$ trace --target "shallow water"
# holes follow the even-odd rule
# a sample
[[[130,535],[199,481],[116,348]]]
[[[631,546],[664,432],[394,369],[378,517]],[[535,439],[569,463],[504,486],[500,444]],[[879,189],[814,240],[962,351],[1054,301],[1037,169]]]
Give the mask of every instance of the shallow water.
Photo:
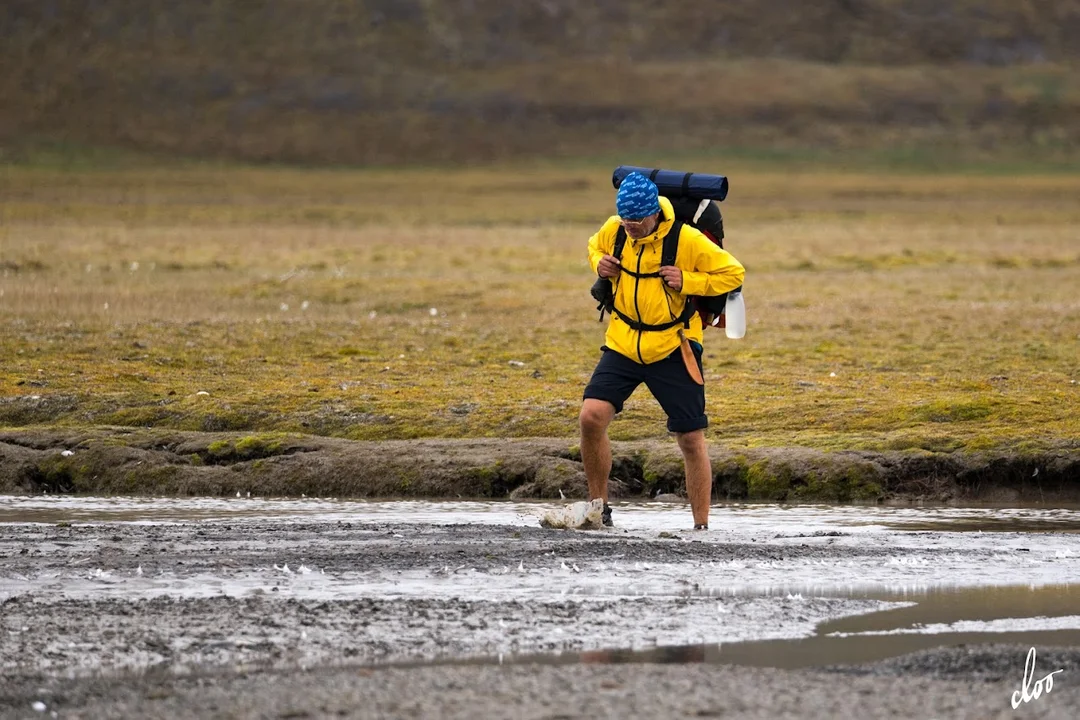
[[[468,565],[431,569],[382,571],[374,569],[328,575],[313,562],[285,569],[285,562],[226,575],[158,573],[136,577],[103,565],[92,555],[45,543],[41,547],[71,554],[74,573],[61,573],[52,584],[74,597],[83,593],[148,597],[163,593],[196,598],[219,594],[240,595],[277,587],[282,596],[319,599],[373,596],[509,599],[522,598],[701,596],[721,597],[790,594],[862,596],[875,592],[921,592],[930,588],[1080,582],[1080,510],[1055,508],[974,508],[934,507],[723,505],[713,508],[709,533],[688,532],[689,509],[679,503],[616,504],[617,537],[729,544],[764,544],[778,547],[859,547],[868,543],[893,550],[888,556],[857,559],[776,555],[774,559],[650,564],[624,560],[614,553],[607,562],[566,563],[554,553],[520,557],[519,563],[481,572]],[[295,523],[346,523],[389,528],[388,542],[409,541],[411,528],[465,524],[487,526],[536,527],[539,515],[559,503],[298,500],[50,497],[0,497],[0,523],[36,523],[173,525],[260,522],[282,523],[283,529]],[[6,588],[10,594],[21,584],[14,578]],[[931,559],[919,554],[922,550],[939,550]]]
[[[0,496],[0,523],[87,523],[120,522],[155,524],[203,522],[248,519],[314,522],[344,522],[430,524],[534,525],[540,514],[565,503],[480,501],[370,501],[304,498],[300,499],[228,498],[113,498],[39,495],[35,496]],[[884,528],[968,532],[1080,532],[1080,507],[915,506],[849,505],[786,505],[729,503],[712,507],[710,524],[714,531],[788,530],[794,528],[804,532],[843,530],[857,532]],[[632,531],[683,530],[688,524],[689,506],[678,502],[614,503],[619,528]]]
[[[554,552],[520,557],[517,563],[480,571],[468,565],[398,570],[365,569],[328,575],[314,563],[253,568],[223,575],[159,573],[136,576],[105,566],[91,553],[80,553],[77,542],[52,545],[44,539],[40,547],[70,554],[73,572],[58,575],[67,595],[92,594],[146,596],[163,593],[200,597],[222,593],[240,595],[274,586],[286,597],[325,599],[357,596],[516,598],[703,596],[721,597],[793,594],[845,596],[926,591],[930,588],[1080,582],[1080,510],[1057,508],[936,507],[720,505],[713,508],[709,533],[688,532],[689,508],[679,503],[616,504],[616,531],[578,533],[579,537],[626,537],[680,543],[693,542],[776,546],[777,553],[769,559],[643,563],[611,554],[604,562],[567,563]],[[408,543],[417,528],[465,524],[483,526],[537,527],[539,515],[560,503],[299,500],[135,498],[49,497],[0,497],[0,524],[137,524],[163,527],[267,522],[287,528],[298,523],[348,523],[363,528],[387,528],[385,538],[359,537],[356,542]],[[892,551],[884,557],[828,557],[827,548],[858,548],[869,544]],[[822,554],[785,554],[788,547],[820,547]]]
[[[688,532],[689,508],[681,503],[616,503],[617,530],[542,536],[604,541],[603,553],[582,554],[569,546],[516,545],[514,528],[537,528],[540,514],[563,503],[295,500],[251,498],[110,498],[35,496],[0,498],[0,526],[21,527],[20,543],[49,559],[47,566],[28,562],[12,573],[0,564],[0,599],[25,595],[41,602],[225,597],[331,601],[362,598],[545,603],[655,603],[626,613],[661,613],[641,622],[659,622],[681,602],[693,603],[692,613],[656,636],[661,647],[642,647],[643,631],[621,647],[580,654],[506,656],[499,661],[616,662],[633,660],[734,663],[795,667],[867,661],[952,642],[1080,643],[1080,509],[1076,508],[724,504],[713,507],[709,533]],[[462,541],[465,554],[454,564],[320,566],[336,553],[377,546],[429,558],[436,526]],[[155,565],[151,555],[126,550],[127,566],[103,552],[112,528],[128,528],[122,540],[166,547],[168,556],[197,562]],[[645,562],[620,551],[619,537],[664,546],[663,562]],[[490,542],[508,546],[499,564],[481,561]],[[699,542],[735,552],[679,555]],[[252,545],[260,549],[259,561],[225,564],[233,546],[238,557],[251,557]],[[817,597],[859,602],[823,607]],[[217,561],[198,563],[212,544]],[[321,542],[320,554],[303,550]],[[485,655],[469,662],[496,662]]]
[[[903,603],[889,609],[823,622],[808,637],[786,638],[667,646],[644,649],[606,649],[597,651],[494,656],[446,661],[439,664],[545,664],[646,662],[665,663],[714,663],[791,669],[867,663],[938,647],[986,643],[1015,644],[1042,648],[1080,644],[1080,584],[939,589],[915,593],[869,593],[865,597]]]
[[[934,648],[987,644],[1012,645],[1042,649],[1080,645],[1080,584],[1031,585],[960,588],[937,588],[916,592],[888,592],[850,593],[849,598],[882,600],[892,604],[889,608],[818,623],[812,632],[801,636],[746,639],[725,642],[666,645],[644,648],[613,647],[587,651],[509,654],[461,658],[444,658],[427,662],[396,664],[402,666],[448,665],[533,664],[701,663],[796,669],[871,663]],[[703,622],[721,622],[722,618],[701,616]],[[784,618],[776,618],[777,629],[783,624]],[[1017,654],[1016,661],[1021,664],[1026,658]],[[787,595],[788,601],[802,597]]]

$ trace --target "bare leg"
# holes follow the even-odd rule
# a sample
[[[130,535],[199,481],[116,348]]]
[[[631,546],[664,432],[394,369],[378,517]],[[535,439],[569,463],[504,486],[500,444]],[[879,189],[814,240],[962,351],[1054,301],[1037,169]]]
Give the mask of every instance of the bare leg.
[[[707,450],[704,431],[698,430],[687,433],[677,433],[676,438],[684,457],[687,494],[690,501],[695,525],[707,525],[711,500],[712,488],[711,462]]]
[[[612,460],[610,442],[606,431],[615,415],[615,407],[606,401],[589,398],[584,400],[579,417],[581,436],[581,454],[588,485],[589,499],[601,498],[606,504],[608,500],[608,478],[611,470]]]

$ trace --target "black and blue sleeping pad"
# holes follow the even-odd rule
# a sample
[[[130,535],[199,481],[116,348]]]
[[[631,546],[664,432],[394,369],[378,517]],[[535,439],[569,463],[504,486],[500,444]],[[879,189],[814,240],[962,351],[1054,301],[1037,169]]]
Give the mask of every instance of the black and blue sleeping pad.
[[[722,201],[727,197],[729,184],[726,176],[701,173],[692,173],[661,169],[621,165],[614,170],[612,178],[613,186],[617,189],[628,174],[637,172],[647,177],[656,184],[660,194],[667,197],[681,197]]]

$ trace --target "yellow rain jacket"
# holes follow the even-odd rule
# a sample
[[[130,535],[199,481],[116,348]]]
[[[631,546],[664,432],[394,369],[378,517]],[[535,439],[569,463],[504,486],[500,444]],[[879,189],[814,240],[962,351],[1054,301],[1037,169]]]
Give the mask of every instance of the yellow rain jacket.
[[[612,279],[615,307],[633,321],[658,326],[681,316],[688,295],[720,295],[741,286],[745,270],[733,256],[690,225],[684,224],[681,230],[675,264],[682,272],[683,288],[679,291],[672,290],[660,277],[636,278],[624,272]],[[678,324],[664,331],[634,330],[617,315],[612,314],[605,337],[605,346],[641,364],[649,364],[666,358],[679,347]],[[620,260],[622,267],[640,273],[655,273],[660,269],[663,241],[674,222],[674,212],[669,199],[660,196],[661,216],[656,232],[641,239],[627,237]],[[595,273],[602,257],[613,253],[620,220],[613,215],[589,241],[588,249],[590,265]],[[689,339],[702,343],[703,331],[700,315],[694,312],[685,331]]]

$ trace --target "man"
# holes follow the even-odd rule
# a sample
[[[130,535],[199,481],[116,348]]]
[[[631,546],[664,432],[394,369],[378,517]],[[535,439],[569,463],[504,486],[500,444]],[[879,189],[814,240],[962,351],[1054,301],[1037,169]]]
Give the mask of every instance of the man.
[[[604,525],[613,526],[607,488],[612,460],[607,428],[631,394],[643,381],[666,413],[668,431],[674,433],[685,460],[686,487],[692,509],[695,530],[707,530],[712,488],[711,466],[704,435],[707,424],[704,387],[690,373],[702,374],[701,362],[703,329],[699,315],[686,305],[687,295],[719,295],[741,286],[745,270],[735,258],[691,226],[682,223],[674,265],[661,266],[663,241],[676,223],[670,200],[659,196],[656,185],[640,173],[631,173],[621,182],[616,199],[617,215],[610,217],[588,243],[590,265],[600,278],[608,278],[613,285],[614,309],[605,336],[601,358],[584,392],[580,415],[581,451],[591,499],[604,500]],[[613,255],[620,228],[624,229],[626,238],[620,258]],[[684,360],[681,336],[687,340],[693,355]]]

